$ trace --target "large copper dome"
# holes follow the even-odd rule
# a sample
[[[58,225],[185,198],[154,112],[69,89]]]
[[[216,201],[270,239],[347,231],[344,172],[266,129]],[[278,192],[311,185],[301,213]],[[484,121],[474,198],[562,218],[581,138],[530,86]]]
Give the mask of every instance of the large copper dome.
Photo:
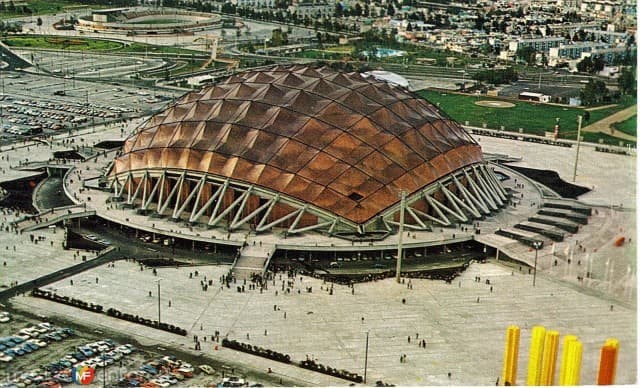
[[[152,117],[125,143],[122,155],[115,160],[112,176],[139,170],[169,169],[203,173],[251,185],[298,200],[358,224],[364,223],[399,201],[398,193],[403,190],[410,194],[418,191],[440,178],[466,166],[482,161],[481,149],[460,125],[440,113],[436,107],[406,90],[356,73],[339,72],[327,67],[278,66],[264,70],[239,73],[213,86],[189,93],[163,112]]]

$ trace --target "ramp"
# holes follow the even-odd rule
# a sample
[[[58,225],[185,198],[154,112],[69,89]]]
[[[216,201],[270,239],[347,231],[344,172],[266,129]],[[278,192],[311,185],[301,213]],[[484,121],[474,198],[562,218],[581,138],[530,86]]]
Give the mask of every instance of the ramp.
[[[78,205],[74,205],[58,208],[54,208],[38,214],[14,222],[15,229],[21,232],[27,232],[47,227],[69,219],[82,218],[97,214],[95,210],[87,210],[86,206]]]

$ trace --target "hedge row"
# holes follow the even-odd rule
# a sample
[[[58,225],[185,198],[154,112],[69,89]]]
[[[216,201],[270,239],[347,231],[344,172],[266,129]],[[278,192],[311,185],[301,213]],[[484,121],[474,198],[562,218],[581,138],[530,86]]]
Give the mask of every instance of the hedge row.
[[[333,376],[339,378],[355,382],[356,383],[362,383],[364,378],[356,373],[350,372],[346,370],[341,370],[320,364],[312,360],[300,361],[299,365],[303,368],[315,371],[321,373]]]
[[[225,339],[222,340],[222,346],[247,353],[266,358],[276,361],[286,363],[291,363],[291,359],[289,355],[252,345],[233,340]],[[300,367],[354,382],[359,383],[363,383],[363,377],[355,373],[344,370],[340,370],[319,364],[312,360],[306,360],[298,363]]]
[[[87,302],[77,299],[66,296],[62,296],[52,292],[48,291],[44,291],[36,288],[32,292],[32,296],[46,299],[50,300],[75,307],[85,310],[98,313],[103,313],[103,306]]]
[[[37,288],[33,289],[31,294],[32,296],[46,299],[96,313],[105,313],[103,310],[103,306],[64,296],[58,295],[49,291],[44,291]],[[187,331],[179,327],[165,323],[160,323],[158,326],[158,321],[153,321],[139,316],[121,312],[113,308],[109,308],[106,312],[107,315],[113,317],[144,325],[184,336],[187,336]]]
[[[286,363],[290,363],[291,359],[289,355],[270,350],[244,343],[239,342],[234,340],[223,339],[221,344],[225,347],[244,352],[256,355],[262,357],[270,359],[276,361]]]
[[[531,137],[526,137],[521,134],[510,132],[502,132],[491,131],[474,128],[470,129],[472,134],[515,140],[544,144],[570,148],[572,147],[571,143],[559,142],[551,139]]]
[[[622,155],[627,155],[627,152],[624,150],[615,149],[604,147],[597,147],[599,146],[595,147],[595,150],[599,152],[610,153]]]
[[[106,313],[108,315],[116,318],[126,320],[135,323],[155,328],[176,334],[186,336],[187,331],[177,326],[161,322],[158,326],[158,321],[145,318],[135,315],[121,312],[113,308],[109,308]]]

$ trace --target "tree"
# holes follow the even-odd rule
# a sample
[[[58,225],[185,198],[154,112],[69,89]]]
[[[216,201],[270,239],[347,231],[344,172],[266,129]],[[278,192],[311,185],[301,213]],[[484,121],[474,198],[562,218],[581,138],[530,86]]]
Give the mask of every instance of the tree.
[[[609,99],[609,91],[603,81],[599,80],[590,79],[588,83],[585,86],[580,92],[580,97],[583,105],[588,106],[596,105]]]
[[[387,15],[393,17],[395,15],[396,11],[394,6],[393,3],[390,2],[387,9]]]
[[[484,24],[486,21],[485,17],[481,14],[478,14],[478,15],[475,21],[474,27],[475,29],[480,31],[483,30]]]
[[[516,56],[521,59],[525,61],[530,65],[536,64],[535,63],[536,52],[534,48],[529,46],[525,47],[519,48],[516,52]]]
[[[271,46],[277,46],[286,45],[287,43],[287,33],[283,31],[279,28],[272,30]]]
[[[43,23],[43,21],[41,17],[38,17],[36,23],[38,27],[41,27]]]
[[[621,72],[618,79],[618,86],[621,94],[626,95],[636,95],[636,68],[632,67],[624,67]]]
[[[362,16],[363,12],[363,9],[360,3],[356,3],[355,7],[353,9],[353,15],[356,16]]]
[[[603,70],[605,65],[605,61],[603,57],[599,55],[597,55],[592,58],[590,55],[586,57],[576,65],[577,70],[583,72],[591,73],[595,73]]]

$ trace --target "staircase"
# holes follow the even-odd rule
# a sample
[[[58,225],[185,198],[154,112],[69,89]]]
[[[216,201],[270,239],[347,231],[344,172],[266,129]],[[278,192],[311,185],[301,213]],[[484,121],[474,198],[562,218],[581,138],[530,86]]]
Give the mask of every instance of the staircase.
[[[233,267],[232,271],[237,279],[250,279],[253,274],[257,274],[262,275],[267,265],[275,250],[275,245],[269,244],[261,244],[251,242],[241,250],[240,254]]]

